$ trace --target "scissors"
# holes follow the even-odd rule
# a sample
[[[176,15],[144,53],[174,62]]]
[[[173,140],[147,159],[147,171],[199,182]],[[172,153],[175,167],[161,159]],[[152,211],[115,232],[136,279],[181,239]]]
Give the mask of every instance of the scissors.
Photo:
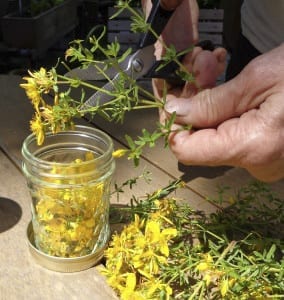
[[[114,89],[115,83],[119,81],[121,77],[127,75],[131,79],[128,81],[144,78],[162,78],[170,80],[177,80],[181,81],[180,77],[176,72],[179,68],[178,64],[173,61],[165,65],[161,68],[157,68],[164,62],[156,60],[154,53],[155,49],[154,45],[157,39],[150,31],[148,31],[142,34],[137,48],[138,50],[124,59],[119,65],[120,70],[122,70],[124,74],[118,73],[118,68],[110,67],[106,72],[107,74],[112,80],[106,83],[103,87],[104,92],[100,91],[96,92],[82,104],[82,109],[86,109],[93,106],[102,105],[112,100],[112,96],[104,91],[111,91]],[[152,1],[153,2],[151,11],[147,20],[154,32],[159,36],[162,32],[172,15],[174,10],[169,11],[162,8],[159,0]],[[66,76],[79,78],[83,80],[101,80],[106,78],[101,74],[95,66],[90,65],[90,66],[84,69],[78,67],[68,72]]]

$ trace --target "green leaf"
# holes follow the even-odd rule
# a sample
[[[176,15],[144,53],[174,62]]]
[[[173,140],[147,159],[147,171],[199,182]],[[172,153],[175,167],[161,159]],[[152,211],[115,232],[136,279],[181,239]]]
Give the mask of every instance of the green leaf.
[[[270,261],[274,256],[276,249],[276,245],[274,244],[273,243],[267,254],[266,255],[266,259]]]
[[[125,140],[126,138],[127,143],[130,148],[131,149],[135,148],[135,144],[133,140],[129,135],[125,135]]]

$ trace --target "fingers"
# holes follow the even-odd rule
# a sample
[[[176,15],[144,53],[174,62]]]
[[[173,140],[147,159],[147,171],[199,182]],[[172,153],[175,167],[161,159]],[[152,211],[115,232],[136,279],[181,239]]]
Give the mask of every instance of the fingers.
[[[238,116],[243,112],[237,109],[240,99],[242,99],[242,93],[243,89],[242,82],[235,81],[233,82],[228,82],[211,89],[205,89],[189,99],[187,98],[169,98],[165,106],[165,111],[170,114],[175,112],[177,116],[176,121],[177,123],[186,124],[191,124],[196,128],[214,127],[227,119]]]
[[[153,87],[154,95],[158,98],[162,98],[165,87],[167,91],[167,99],[168,103],[166,108],[176,102],[170,103],[172,101],[180,101],[176,99],[183,98],[187,99],[192,97],[198,93],[199,89],[203,89],[208,88],[215,86],[217,78],[223,71],[225,67],[226,54],[226,50],[222,48],[217,48],[212,52],[203,50],[199,47],[195,47],[192,52],[188,53],[184,58],[183,63],[186,68],[188,72],[192,72],[195,78],[195,83],[187,83],[182,87],[178,87],[170,86],[165,80],[157,79],[153,79]],[[181,104],[184,114],[187,114],[186,107],[183,105],[189,105],[188,100],[183,99]],[[163,124],[167,116],[167,112],[163,111],[160,114],[160,120]],[[187,121],[181,116],[179,121],[183,123]],[[167,109],[169,113],[172,113],[174,110]]]
[[[195,83],[187,83],[182,87],[175,87],[168,84],[165,80],[157,79],[153,79],[153,90],[156,97],[161,99],[163,96],[163,92],[166,87],[167,91],[167,101],[175,101],[176,98],[188,98],[192,97],[201,89],[207,88],[215,86],[217,77],[222,73],[225,67],[226,54],[226,50],[222,48],[217,48],[212,52],[203,50],[199,47],[195,47],[192,52],[188,53],[183,60],[183,64],[189,72],[193,72],[195,79]],[[161,112],[161,116],[160,120],[164,121],[167,116],[166,112]],[[184,105],[188,105],[182,101],[181,105],[185,109]]]
[[[224,48],[216,48],[213,52],[211,51],[203,50],[199,47],[193,47],[195,48],[184,57],[182,62],[185,67],[189,73],[193,73],[195,80],[194,84],[198,89],[202,88],[202,89],[211,87],[215,86],[217,78],[223,73],[226,65],[226,57],[227,53]],[[157,80],[153,83],[155,83],[157,91],[164,88],[164,84],[162,80]],[[158,94],[156,95],[161,95],[161,90]],[[185,98],[186,97],[186,93],[183,93]],[[172,89],[169,85],[169,89]],[[187,95],[188,96],[192,95]]]
[[[191,56],[186,56],[183,62],[189,71],[193,73],[195,80],[195,85],[199,88],[203,89],[208,88],[215,86],[217,78],[224,72],[226,64],[226,57],[227,53],[224,48],[217,48],[213,51],[203,50],[199,47],[195,47],[193,51]]]
[[[166,112],[171,113],[176,112],[177,117],[176,122],[183,124],[191,124],[197,128],[214,127],[224,121],[233,117],[237,117],[250,110],[259,107],[266,99],[270,95],[278,91],[283,83],[283,62],[284,45],[283,45],[251,61],[240,74],[230,81],[211,89],[206,89],[200,92],[196,95],[192,97],[188,97],[169,99],[165,106]],[[205,76],[204,83],[210,83]],[[221,54],[217,51],[216,56]]]
[[[227,53],[226,49],[221,47],[217,47],[213,52],[218,62],[218,76],[222,74],[225,70],[226,67]]]
[[[172,134],[169,139],[170,148],[176,157],[178,161],[186,165],[206,165],[210,166],[223,165],[230,165],[232,161],[233,152],[229,151],[234,149],[225,136],[219,133],[218,133],[216,129],[204,129],[202,130],[193,132],[185,131],[181,131],[177,133]]]
[[[179,131],[170,135],[169,142],[171,149],[179,161],[187,165],[203,165],[214,166],[227,165],[244,168],[256,178],[263,181],[269,182],[278,180],[283,178],[284,170],[284,148],[283,109],[283,94],[279,93],[278,95],[273,95],[267,100],[268,104],[262,106],[258,109],[252,110],[246,113],[239,118],[234,118],[226,121],[216,128],[186,131]],[[274,115],[275,107],[280,111]],[[173,130],[177,129],[179,125],[173,125]]]
[[[161,0],[160,3],[163,8],[167,10],[172,10],[177,8],[183,0]]]

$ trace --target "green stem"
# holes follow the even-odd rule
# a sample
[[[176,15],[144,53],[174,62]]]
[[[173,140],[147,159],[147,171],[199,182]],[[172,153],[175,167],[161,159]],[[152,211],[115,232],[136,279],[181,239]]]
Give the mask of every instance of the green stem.
[[[139,106],[135,106],[131,109],[136,110],[145,109],[154,108],[158,108],[160,107],[154,104],[151,105]]]
[[[68,84],[72,84],[72,81],[76,81],[79,82],[79,85],[92,89],[98,91],[111,95],[112,93],[110,91],[106,90],[105,89],[92,84],[85,81],[69,78],[63,75],[58,75],[58,78],[65,80],[65,81],[60,82],[60,81],[56,83]]]
[[[234,248],[237,242],[235,241],[231,241],[233,242],[230,242],[228,246],[225,248],[216,262],[215,265],[218,265],[221,260],[224,259],[224,258],[230,250],[231,251]]]
[[[196,295],[198,295],[198,294],[200,290],[204,284],[204,282],[202,281],[200,281],[197,286],[194,290],[193,294],[190,296],[188,300],[193,300]]]

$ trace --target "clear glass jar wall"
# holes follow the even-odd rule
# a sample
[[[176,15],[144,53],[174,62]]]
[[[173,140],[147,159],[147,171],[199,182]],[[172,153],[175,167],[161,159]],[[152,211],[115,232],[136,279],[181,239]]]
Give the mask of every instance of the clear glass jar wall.
[[[57,134],[48,134],[43,145],[38,147],[34,134],[27,137],[22,146],[23,163],[22,167],[27,180],[32,200],[32,222],[36,247],[41,251],[51,256],[66,257],[78,257],[101,251],[105,246],[109,237],[109,209],[110,183],[115,168],[114,161],[112,157],[113,145],[111,138],[101,131],[94,128],[82,126],[76,126],[74,130],[65,131]]]

